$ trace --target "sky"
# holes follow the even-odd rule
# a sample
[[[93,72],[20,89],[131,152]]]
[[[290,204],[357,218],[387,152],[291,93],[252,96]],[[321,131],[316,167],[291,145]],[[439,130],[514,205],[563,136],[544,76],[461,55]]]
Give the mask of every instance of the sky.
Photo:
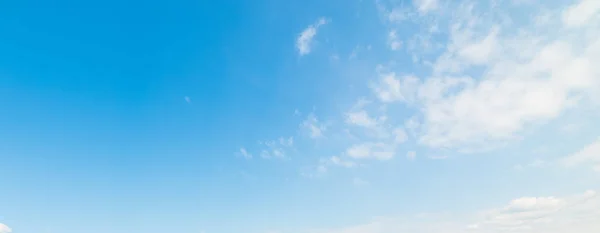
[[[266,0],[76,1],[46,1],[24,0],[0,2],[0,227],[0,233],[97,233],[166,232],[189,233],[495,233],[510,232],[533,233],[597,233],[600,226],[600,67],[594,63],[600,60],[600,0]]]

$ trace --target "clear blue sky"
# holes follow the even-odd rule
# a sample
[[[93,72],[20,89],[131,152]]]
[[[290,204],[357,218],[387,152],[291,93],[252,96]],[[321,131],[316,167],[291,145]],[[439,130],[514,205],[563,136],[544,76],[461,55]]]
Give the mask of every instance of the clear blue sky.
[[[0,233],[97,233],[166,232],[189,233],[293,233],[502,232],[512,228],[526,232],[562,233],[577,229],[582,233],[591,233],[600,226],[590,219],[600,216],[600,199],[594,190],[600,189],[600,124],[600,69],[592,63],[600,59],[600,4],[595,0],[551,1],[509,1],[379,0],[219,1],[185,0],[157,1],[34,1],[25,0],[0,2]],[[531,215],[546,222],[519,219]],[[573,213],[581,213],[589,218],[575,218]],[[567,223],[554,219],[574,219]]]

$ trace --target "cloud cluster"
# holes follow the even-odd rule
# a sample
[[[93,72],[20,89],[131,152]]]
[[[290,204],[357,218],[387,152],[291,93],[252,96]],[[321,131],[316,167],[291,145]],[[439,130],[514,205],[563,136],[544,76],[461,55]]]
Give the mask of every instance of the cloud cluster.
[[[404,103],[418,110],[422,125],[419,143],[434,148],[454,148],[464,150],[488,149],[519,138],[528,129],[555,119],[565,112],[574,109],[591,101],[597,101],[596,96],[600,89],[600,67],[592,65],[600,58],[600,26],[598,0],[582,0],[572,5],[557,9],[536,12],[533,17],[514,22],[510,19],[523,19],[513,13],[511,6],[499,5],[482,6],[469,1],[464,1],[458,4],[451,4],[437,14],[429,14],[426,22],[410,17],[405,23],[433,24],[447,29],[436,33],[446,36],[448,40],[440,54],[432,57],[428,53],[417,54],[430,71],[428,75],[418,78],[413,75],[398,75],[394,72],[384,73],[372,88],[375,94],[382,103]],[[432,31],[428,30],[412,37],[419,38],[431,38]],[[493,14],[488,12],[489,7],[494,10]],[[387,12],[402,12],[397,9]]]

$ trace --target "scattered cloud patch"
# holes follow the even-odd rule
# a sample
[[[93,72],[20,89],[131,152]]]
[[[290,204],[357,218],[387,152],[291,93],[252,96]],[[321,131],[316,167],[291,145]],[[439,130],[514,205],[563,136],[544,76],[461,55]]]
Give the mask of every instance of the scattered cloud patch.
[[[281,137],[275,140],[259,141],[258,144],[262,149],[259,149],[257,154],[264,159],[285,159],[288,152],[294,149],[294,138],[292,137],[285,138]],[[251,159],[255,156],[251,153],[245,148],[243,147],[239,150],[238,154],[242,157],[246,159]]]
[[[308,131],[309,136],[314,139],[323,138],[324,136],[324,132],[325,132],[327,128],[323,123],[319,122],[318,118],[313,114],[312,113],[307,116],[307,118],[301,123],[300,127]]]

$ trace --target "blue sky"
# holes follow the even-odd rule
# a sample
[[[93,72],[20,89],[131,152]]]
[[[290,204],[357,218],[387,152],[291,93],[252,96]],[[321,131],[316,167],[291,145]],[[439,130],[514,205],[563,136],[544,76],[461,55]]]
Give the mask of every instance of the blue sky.
[[[0,6],[0,233],[158,232],[199,233],[390,233],[407,232],[440,233],[470,232],[497,233],[502,232],[593,233],[600,229],[600,123],[600,70],[593,62],[600,59],[600,2],[593,0],[462,0],[232,1],[120,1],[84,2],[60,0],[56,1],[4,1]]]

